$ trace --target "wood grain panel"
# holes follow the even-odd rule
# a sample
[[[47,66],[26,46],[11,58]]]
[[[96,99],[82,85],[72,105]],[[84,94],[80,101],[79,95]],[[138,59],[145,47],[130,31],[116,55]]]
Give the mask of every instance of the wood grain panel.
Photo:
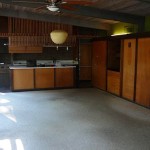
[[[108,70],[107,73],[107,91],[109,92],[117,95],[120,96],[120,72],[117,72]]]
[[[36,69],[35,70],[35,88],[54,88],[54,68],[38,68]]]
[[[125,39],[124,41],[123,58],[123,75],[122,92],[122,97],[126,98],[130,100],[134,100],[134,93],[135,89],[134,91],[135,77],[135,64],[136,48],[136,39]]]
[[[9,46],[9,53],[26,53],[26,47],[24,46]]]
[[[107,41],[95,41],[94,43],[93,41],[92,56],[92,82],[93,86],[103,90],[106,90],[106,63],[107,47]]]
[[[26,48],[26,52],[29,53],[42,53],[43,47],[37,46],[29,46],[27,47]]]
[[[92,48],[91,44],[87,44],[89,43],[85,44],[81,44],[80,47],[80,70],[79,79],[82,80],[91,80],[91,56],[92,58],[91,54]]]
[[[150,107],[150,38],[142,38],[138,39],[138,46],[137,63],[137,70],[136,87],[136,97],[135,99],[138,104],[148,107]]]
[[[34,89],[34,69],[14,69],[13,72],[13,90],[23,90]]]
[[[91,66],[91,48],[92,50],[91,44],[81,44],[80,47],[80,66]]]
[[[63,87],[61,88],[68,87],[74,87],[74,68],[56,68],[55,71],[55,87],[59,88]]]
[[[91,71],[92,67],[80,67],[80,77],[79,75],[80,79],[81,80],[91,80]]]

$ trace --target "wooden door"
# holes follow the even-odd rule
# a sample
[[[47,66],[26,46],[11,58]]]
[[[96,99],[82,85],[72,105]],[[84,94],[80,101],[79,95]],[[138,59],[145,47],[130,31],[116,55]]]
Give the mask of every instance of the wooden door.
[[[80,47],[80,68],[79,79],[82,80],[91,80],[91,44],[81,44]]]
[[[106,63],[107,47],[107,41],[95,41],[93,42],[92,57],[92,82],[93,86],[103,90],[106,90]]]
[[[148,107],[150,107],[150,38],[139,38],[138,41],[138,45],[137,62],[137,70],[136,87],[136,94],[135,101],[139,104]]]
[[[126,98],[133,101],[134,100],[135,84],[135,65],[136,49],[136,39],[125,39],[123,45],[123,73],[122,90],[122,97]]]

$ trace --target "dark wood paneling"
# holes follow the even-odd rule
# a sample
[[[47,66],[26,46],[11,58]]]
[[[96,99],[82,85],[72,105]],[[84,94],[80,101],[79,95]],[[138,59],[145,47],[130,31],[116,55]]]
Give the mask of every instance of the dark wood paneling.
[[[150,107],[150,38],[142,38],[138,39],[138,46],[137,63],[137,70],[136,87],[136,97],[135,99],[138,104],[148,107]]]
[[[80,67],[80,80],[91,80],[91,68],[93,67]]]
[[[91,53],[92,49],[91,44],[81,44],[80,47],[80,72],[79,79],[82,80],[91,80]]]
[[[124,40],[123,57],[123,73],[122,90],[122,97],[126,98],[130,100],[134,100],[134,93],[135,89],[134,91],[135,79],[135,65],[136,49],[136,39],[126,39]]]

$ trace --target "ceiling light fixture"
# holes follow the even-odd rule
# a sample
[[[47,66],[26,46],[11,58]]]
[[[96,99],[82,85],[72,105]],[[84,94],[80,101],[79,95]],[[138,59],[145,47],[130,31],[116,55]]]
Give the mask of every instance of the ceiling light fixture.
[[[59,45],[64,43],[66,40],[68,36],[68,33],[65,31],[61,29],[60,23],[58,25],[58,29],[52,31],[50,34],[51,39],[55,44],[59,44]],[[59,15],[58,17],[59,21],[57,22],[60,22],[60,17]]]
[[[58,7],[54,5],[49,5],[48,4],[47,9],[53,12],[59,11],[59,7]]]

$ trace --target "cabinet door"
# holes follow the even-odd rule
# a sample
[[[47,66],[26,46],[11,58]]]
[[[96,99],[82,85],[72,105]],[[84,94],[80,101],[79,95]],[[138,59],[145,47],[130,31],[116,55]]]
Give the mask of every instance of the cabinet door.
[[[135,64],[136,48],[136,39],[126,39],[124,40],[123,51],[123,74],[122,91],[122,97],[126,98],[130,100],[133,100],[134,98],[135,78]]]
[[[107,73],[107,91],[109,92],[117,95],[120,96],[120,72],[119,72],[108,70]]]
[[[138,39],[138,45],[137,62],[137,70],[136,87],[136,95],[135,99],[138,104],[148,107],[150,107],[150,38],[142,38]]]
[[[42,47],[38,46],[27,46],[26,49],[26,53],[42,53]]]
[[[38,68],[36,69],[35,70],[35,88],[54,88],[54,68]]]
[[[91,44],[84,44],[80,45],[80,77],[79,75],[80,79],[81,80],[91,80]]]
[[[106,63],[107,47],[107,41],[95,41],[94,43],[93,41],[92,56],[92,82],[93,86],[99,88],[103,90],[106,90]]]
[[[9,46],[9,53],[26,53],[26,47],[24,46]]]
[[[74,68],[56,68],[55,71],[55,87],[59,88],[63,87],[61,88],[66,87],[74,87]]]
[[[34,69],[14,69],[13,72],[13,82],[12,80],[13,88],[12,86],[13,90],[23,90],[34,89]]]

